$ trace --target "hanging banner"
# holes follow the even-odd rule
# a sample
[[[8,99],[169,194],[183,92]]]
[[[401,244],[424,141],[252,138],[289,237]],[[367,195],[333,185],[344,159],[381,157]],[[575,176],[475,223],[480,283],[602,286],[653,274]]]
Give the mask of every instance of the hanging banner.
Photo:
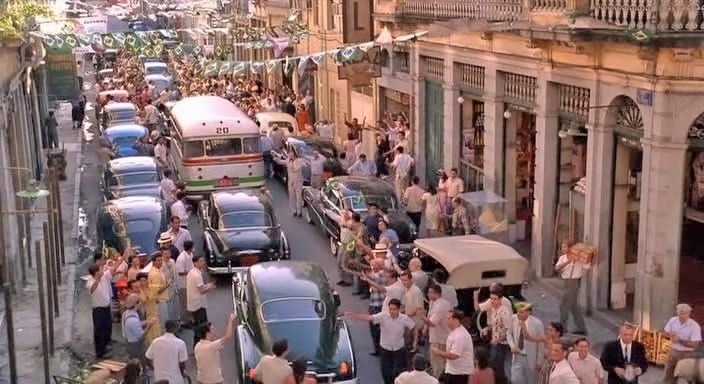
[[[76,28],[78,33],[88,34],[92,34],[97,33],[103,34],[108,32],[108,16],[97,16],[95,17],[89,17],[79,18]]]

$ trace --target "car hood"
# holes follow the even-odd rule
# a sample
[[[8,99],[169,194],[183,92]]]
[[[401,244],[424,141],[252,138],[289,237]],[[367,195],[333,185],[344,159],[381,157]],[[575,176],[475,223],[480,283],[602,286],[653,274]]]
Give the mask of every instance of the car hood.
[[[336,358],[338,354],[338,344],[339,332],[336,327],[330,327],[327,321],[306,320],[308,321],[289,321],[268,323],[264,324],[262,339],[262,350],[270,354],[273,343],[278,340],[287,339],[289,347],[288,359],[293,360],[303,357],[309,363],[309,368],[321,373],[336,369],[339,364]]]
[[[158,184],[134,184],[136,185],[123,186],[111,187],[110,191],[114,198],[118,198],[134,196],[141,196],[160,197],[160,188]]]
[[[267,250],[278,246],[279,230],[266,228],[268,229],[247,229],[237,230],[215,231],[214,235],[216,243],[220,252],[235,252],[245,250]]]
[[[390,227],[398,234],[401,243],[409,243],[415,240],[415,236],[417,236],[417,229],[409,216],[405,212],[396,210],[388,212],[385,216],[389,222]]]

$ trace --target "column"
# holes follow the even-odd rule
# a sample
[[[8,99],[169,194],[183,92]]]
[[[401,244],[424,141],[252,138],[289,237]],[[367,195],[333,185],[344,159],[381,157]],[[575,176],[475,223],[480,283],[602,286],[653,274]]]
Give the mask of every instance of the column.
[[[502,73],[496,70],[495,66],[492,65],[485,68],[485,86],[486,94],[484,99],[485,107],[484,123],[485,133],[484,141],[485,145],[484,150],[484,188],[500,195],[504,194],[503,184],[504,166],[504,106],[503,97],[504,81]]]
[[[449,169],[458,167],[459,163],[461,128],[460,106],[457,101],[460,95],[459,89],[446,81],[443,85],[444,93],[444,125],[443,136],[444,150],[443,169]]]
[[[555,251],[554,226],[556,210],[557,190],[558,153],[560,149],[558,116],[559,100],[558,90],[552,83],[545,81],[539,81],[537,100],[538,109],[536,119],[536,152],[534,198],[531,247],[532,251],[531,263],[537,276],[548,276],[554,271],[553,262]]]
[[[611,228],[612,234],[611,238],[610,267],[610,294],[609,301],[611,309],[621,309],[626,307],[626,300],[625,264],[626,242],[626,232],[629,209],[628,187],[630,166],[630,157],[633,150],[624,145],[616,145],[614,173],[613,202],[611,215],[612,219]]]
[[[646,329],[661,329],[669,317],[673,315],[673,306],[677,301],[680,260],[680,250],[683,207],[681,200],[684,191],[685,161],[687,147],[685,143],[667,143],[657,140],[643,139],[643,176],[641,193],[638,260],[634,312],[635,321]],[[654,120],[653,125],[659,124]]]
[[[599,121],[593,125],[587,125],[588,133],[586,178],[587,184],[586,188],[584,226],[585,233],[584,241],[596,247],[598,256],[598,264],[592,268],[591,275],[594,280],[589,296],[597,308],[604,309],[609,308],[610,298],[610,271],[611,255],[610,242],[613,183],[612,184],[614,147],[615,136],[613,131],[604,126],[601,116],[596,114],[596,118],[591,121]]]
[[[412,138],[409,138],[413,147],[413,153],[418,154],[422,154],[422,143],[424,139],[425,111],[425,95],[424,80],[420,75],[418,44],[411,45],[409,76],[412,82],[411,92],[412,91],[410,116],[413,124],[412,130]],[[425,166],[425,156],[416,155],[416,169],[421,171],[417,172],[422,184],[426,183]]]

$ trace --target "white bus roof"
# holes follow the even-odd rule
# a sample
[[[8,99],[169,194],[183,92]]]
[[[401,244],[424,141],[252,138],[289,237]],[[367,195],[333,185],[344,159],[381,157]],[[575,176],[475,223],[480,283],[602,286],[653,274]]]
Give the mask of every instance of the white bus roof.
[[[216,136],[215,130],[216,126],[225,126],[231,129],[230,134],[259,134],[259,128],[253,120],[246,114],[229,101],[223,98],[216,96],[196,96],[189,97],[177,102],[173,107],[170,112],[172,119],[177,123],[179,131],[184,138],[197,137],[211,137]],[[237,130],[234,130],[233,124],[237,124]]]

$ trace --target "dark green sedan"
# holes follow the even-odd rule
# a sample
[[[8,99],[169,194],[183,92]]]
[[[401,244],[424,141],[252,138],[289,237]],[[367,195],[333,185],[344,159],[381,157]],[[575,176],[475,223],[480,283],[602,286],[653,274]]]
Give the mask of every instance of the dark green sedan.
[[[339,296],[334,292],[324,271],[319,265],[300,261],[277,261],[256,264],[245,270],[239,271],[233,276],[233,300],[239,323],[235,337],[239,383],[248,384],[257,383],[254,379],[254,369],[263,355],[271,354],[272,345],[278,340],[287,339],[289,347],[288,359],[292,361],[302,358],[307,362],[307,371],[315,373],[319,383],[358,384],[354,353],[348,329],[344,321],[338,317]]]

